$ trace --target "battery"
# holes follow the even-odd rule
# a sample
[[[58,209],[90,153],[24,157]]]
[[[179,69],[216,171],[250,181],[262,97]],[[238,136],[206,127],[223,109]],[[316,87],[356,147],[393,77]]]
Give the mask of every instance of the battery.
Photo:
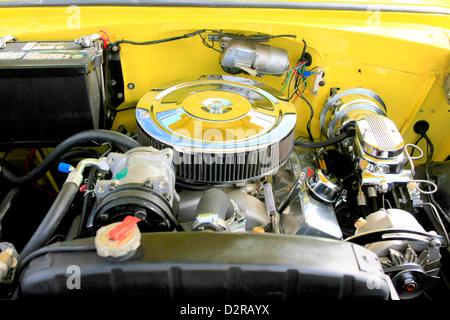
[[[48,42],[15,42],[7,43],[6,47],[0,50],[0,145],[20,144],[24,145],[49,144],[57,143],[74,134],[81,131],[102,128],[104,115],[103,106],[103,98],[102,50],[95,46],[88,48],[81,47],[72,41],[50,41]]]

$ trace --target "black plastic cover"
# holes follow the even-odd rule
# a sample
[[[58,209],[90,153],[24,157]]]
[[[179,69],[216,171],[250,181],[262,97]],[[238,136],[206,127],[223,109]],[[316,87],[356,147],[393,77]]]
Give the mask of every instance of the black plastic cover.
[[[91,129],[96,129],[102,126],[103,103],[102,88],[103,76],[100,67],[102,63],[102,52],[94,48],[84,48],[68,41],[53,41],[49,42],[16,42],[8,43],[5,48],[0,49],[0,125],[0,143],[14,143],[59,142],[78,132]]]
[[[389,299],[389,283],[375,254],[360,246],[346,242],[303,236],[246,233],[242,234],[202,232],[143,233],[141,246],[132,257],[125,261],[115,261],[98,256],[93,246],[93,238],[62,243],[57,252],[50,251],[31,260],[21,274],[19,297],[74,296],[110,296],[119,297],[142,296],[175,300],[189,298],[235,299],[269,298],[281,301],[299,298],[314,299]],[[79,289],[66,285],[72,280],[74,267],[79,268]],[[86,244],[87,251],[72,250]]]

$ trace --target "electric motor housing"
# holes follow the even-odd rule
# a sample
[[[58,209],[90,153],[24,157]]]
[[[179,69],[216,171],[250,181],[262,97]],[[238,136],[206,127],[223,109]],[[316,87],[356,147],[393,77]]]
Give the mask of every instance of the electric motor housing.
[[[244,71],[254,76],[261,76],[265,74],[269,74],[278,76],[282,76],[289,68],[289,59],[288,52],[284,49],[260,43],[254,40],[248,40],[234,39],[227,37],[223,37],[220,41],[220,45],[223,49],[220,58],[220,62],[223,69],[230,74],[236,74],[241,73]]]

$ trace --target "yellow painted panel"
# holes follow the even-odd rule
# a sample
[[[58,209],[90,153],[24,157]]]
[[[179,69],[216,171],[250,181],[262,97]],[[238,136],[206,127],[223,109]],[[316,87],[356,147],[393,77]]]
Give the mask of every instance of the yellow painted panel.
[[[138,41],[146,41],[178,36],[201,29],[210,29],[249,34],[261,33],[274,35],[293,34],[298,38],[279,38],[271,40],[269,44],[287,49],[292,68],[300,56],[304,39],[313,58],[313,66],[324,67],[326,84],[320,90],[318,95],[304,94],[314,108],[312,131],[316,139],[321,139],[318,116],[332,88],[364,87],[377,92],[386,103],[389,116],[396,124],[409,144],[418,139],[412,128],[416,121],[425,118],[431,123],[430,135],[436,146],[435,160],[444,160],[450,153],[448,145],[450,113],[443,90],[444,77],[450,73],[450,19],[448,15],[363,11],[215,8],[85,7],[69,6],[65,7],[22,8],[5,8],[0,10],[0,35],[13,34],[21,41],[44,40],[69,40],[104,30],[111,36],[111,43],[123,39]],[[125,101],[119,108],[134,106],[147,91],[166,82],[208,74],[224,74],[219,64],[219,54],[203,45],[199,35],[191,38],[149,46],[121,45],[121,55],[125,86]],[[299,115],[298,134],[305,134],[305,128],[310,113],[308,105],[299,98],[295,103]],[[118,114],[113,128],[123,124],[128,130],[135,130],[134,111],[126,111]],[[285,78],[267,75],[256,79],[281,89]],[[126,88],[127,83],[134,83],[134,90]],[[307,82],[310,89],[314,80],[312,76]],[[415,1],[417,5],[428,4],[423,1]]]

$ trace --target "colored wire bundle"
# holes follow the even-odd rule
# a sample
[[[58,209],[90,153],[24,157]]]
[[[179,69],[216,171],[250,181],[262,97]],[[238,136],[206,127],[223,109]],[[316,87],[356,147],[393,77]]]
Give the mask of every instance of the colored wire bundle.
[[[196,31],[179,36],[172,37],[161,39],[149,41],[145,41],[141,42],[128,40],[119,40],[114,43],[110,41],[108,36],[107,40],[110,45],[128,44],[135,45],[150,45],[163,43],[177,40],[189,38],[199,35],[202,40],[202,43],[207,47],[217,52],[221,52],[221,50],[214,48],[214,45],[210,45],[202,35],[206,33],[212,33],[228,37],[233,39],[244,40],[251,40],[262,41],[277,38],[285,37],[289,37],[296,38],[296,36],[291,34],[275,35],[265,35],[243,36],[239,36],[225,33],[221,31],[209,29],[196,30]],[[102,30],[105,34],[107,33]]]
[[[311,71],[317,67],[315,67],[310,70],[306,71],[305,68],[307,61],[301,61],[292,69],[288,70],[288,74],[284,81],[284,85],[280,92],[283,92],[287,87],[287,95],[294,104],[297,100],[299,98],[303,99],[307,104],[310,109],[310,117],[306,127],[308,133],[309,139],[312,143],[314,141],[313,137],[311,133],[311,122],[313,118],[314,114],[313,108],[307,99],[303,95],[306,91],[307,81],[314,72]],[[290,91],[293,81],[294,83],[294,90],[291,95]]]
[[[289,89],[290,83],[293,77],[291,77],[291,76],[294,71],[294,75],[299,78],[304,71],[305,63],[306,65],[307,61],[304,61],[297,63],[297,65],[293,68],[286,71],[284,72],[289,74],[287,76],[283,81],[284,85],[283,88],[281,90],[282,93],[287,86],[289,91]],[[297,72],[298,70],[300,73],[300,74]],[[289,96],[289,92],[288,92],[288,96]]]

